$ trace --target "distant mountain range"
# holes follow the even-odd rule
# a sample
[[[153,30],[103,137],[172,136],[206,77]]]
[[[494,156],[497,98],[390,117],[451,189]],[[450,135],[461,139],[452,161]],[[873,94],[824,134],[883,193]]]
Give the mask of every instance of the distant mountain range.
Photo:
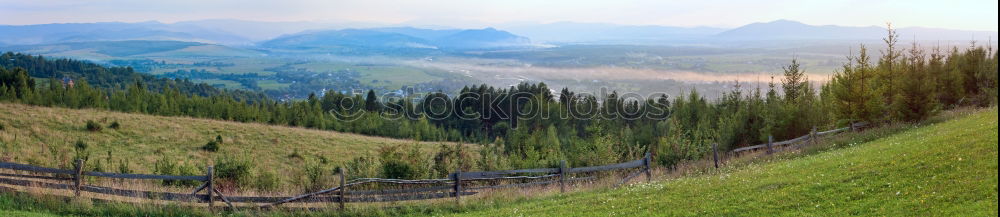
[[[555,43],[623,43],[627,44],[636,43],[654,43],[668,41],[693,40],[705,38],[726,31],[726,29],[710,27],[678,27],[647,25],[641,26],[592,23],[557,22],[546,24],[511,25],[501,27],[516,34],[523,35],[540,42]]]
[[[0,45],[0,51],[13,51],[52,56],[71,56],[76,58],[92,60],[103,59],[110,57],[231,57],[246,57],[261,56],[265,54],[255,50],[196,42],[174,41],[136,40],[126,40],[124,41],[103,41],[69,42],[46,44],[12,45],[6,46]]]
[[[609,24],[561,22],[545,24],[500,25],[500,29],[488,28],[478,29],[395,27],[380,27],[376,24],[354,23],[268,22],[233,20],[201,20],[167,24],[156,22],[125,23],[119,22],[22,25],[0,25],[0,48],[16,47],[34,49],[23,45],[46,45],[76,43],[73,47],[88,45],[107,48],[112,46],[101,44],[89,44],[81,42],[122,41],[178,41],[264,49],[308,49],[312,50],[335,49],[403,49],[456,50],[514,48],[533,47],[544,44],[577,43],[602,44],[662,44],[666,45],[741,42],[826,41],[874,41],[886,36],[885,28],[876,26],[854,27],[827,25],[820,26],[785,20],[751,24],[731,29],[703,27],[638,26]],[[984,40],[997,37],[997,33],[989,31],[972,31],[914,27],[896,29],[903,39],[954,41]]]
[[[100,41],[141,40],[165,40],[228,44],[251,43],[249,39],[238,35],[209,28],[168,24],[156,22],[124,23],[118,22],[104,22],[100,23],[81,23],[47,24],[17,26],[13,25],[0,25],[0,43],[11,45],[42,44],[73,42]]]
[[[513,47],[523,47],[530,46],[532,42],[527,38],[491,28],[479,29],[448,29],[442,30],[424,29],[409,27],[393,27],[391,28],[353,29],[317,31],[309,31],[301,33],[283,36],[260,43],[263,48],[301,49],[352,48],[350,47],[363,48],[387,49],[398,48],[423,49],[483,49]]]
[[[810,25],[795,21],[785,20],[777,20],[772,22],[754,23],[731,29],[708,27],[677,27],[648,25],[644,26],[595,23],[584,23],[562,22],[543,24],[511,25],[502,27],[516,34],[523,35],[539,42],[551,43],[628,44],[672,44],[681,43],[685,44],[722,42],[731,41],[762,41],[807,40],[821,41],[838,40],[878,40],[886,36],[886,28],[877,26],[857,27],[826,25]],[[997,38],[997,32],[956,30],[935,28],[909,27],[896,29],[902,39],[957,41],[984,40],[988,38]]]
[[[713,38],[728,40],[750,40],[754,41],[777,40],[877,40],[886,36],[887,32],[885,27],[872,26],[864,27],[850,27],[830,25],[816,26],[788,20],[778,20],[765,23],[755,23],[746,25],[717,34]],[[983,40],[997,37],[997,32],[981,31],[972,31],[914,27],[896,29],[901,39],[960,41]]]

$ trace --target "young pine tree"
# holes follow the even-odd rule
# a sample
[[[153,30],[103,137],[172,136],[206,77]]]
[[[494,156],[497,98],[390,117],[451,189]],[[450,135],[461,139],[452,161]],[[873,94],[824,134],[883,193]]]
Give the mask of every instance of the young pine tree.
[[[861,121],[876,121],[881,114],[881,108],[882,100],[875,90],[873,83],[874,77],[874,69],[870,63],[870,58],[867,53],[867,49],[862,44],[858,56],[852,56],[848,57],[848,62],[843,66],[842,70],[835,73],[830,83],[830,90],[833,97],[833,105],[837,119],[848,122]]]

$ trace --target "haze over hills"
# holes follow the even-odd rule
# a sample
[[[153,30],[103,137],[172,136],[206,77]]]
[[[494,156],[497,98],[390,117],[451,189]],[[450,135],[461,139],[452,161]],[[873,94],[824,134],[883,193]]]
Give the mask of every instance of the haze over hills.
[[[597,23],[555,22],[556,23],[541,24],[511,25],[502,27],[513,33],[526,36],[536,41],[554,43],[651,43],[671,41],[693,40],[708,37],[722,32],[727,29],[712,27],[681,27],[646,25],[624,25]]]
[[[1,48],[4,49],[22,52],[55,56],[70,56],[85,59],[101,59],[101,57],[127,57],[131,58],[154,57],[176,57],[180,56],[191,57],[251,57],[264,55],[263,53],[254,50],[207,43],[180,41],[158,40],[127,40],[123,41],[100,41],[66,42],[49,44],[15,45]]]
[[[712,39],[761,41],[768,40],[876,40],[886,36],[886,28],[877,26],[855,27],[828,25],[817,26],[789,20],[778,20],[770,22],[750,24],[716,34]],[[956,30],[918,27],[908,27],[895,29],[902,39],[963,41],[980,40],[997,37],[997,32]]]
[[[113,22],[91,23],[70,23],[27,25],[20,26],[12,25],[0,25],[0,39],[0,43],[12,45],[39,44],[45,44],[69,42],[98,41],[141,40],[166,40],[200,42],[223,44],[240,44],[249,43],[250,40],[241,36],[212,29],[190,26],[167,24],[152,21],[150,22],[131,23]]]
[[[48,44],[70,42],[136,40],[162,40],[185,41],[244,46],[251,46],[255,43],[265,43],[270,40],[315,34],[326,31],[360,30],[384,33],[394,33],[425,40],[425,44],[443,47],[489,47],[522,46],[530,41],[548,43],[633,44],[709,43],[719,41],[826,40],[879,40],[885,33],[885,28],[880,26],[855,27],[828,25],[811,25],[789,20],[779,20],[763,23],[754,23],[731,29],[711,27],[681,27],[646,25],[623,25],[596,23],[559,22],[544,24],[517,24],[501,25],[496,29],[419,28],[408,26],[389,26],[370,23],[271,22],[233,20],[198,20],[173,23],[148,22],[128,23],[119,22],[43,24],[33,25],[0,25],[0,45]],[[960,41],[981,40],[997,37],[997,33],[988,31],[972,31],[916,27],[897,28],[903,39],[934,40],[956,40]],[[456,38],[443,38],[462,31],[469,31]],[[396,41],[387,41],[389,47],[398,46]]]
[[[405,48],[412,49],[436,49],[440,48],[457,49],[483,49],[509,47],[523,47],[530,46],[530,40],[525,37],[515,35],[492,28],[480,29],[469,29],[465,30],[457,29],[436,30],[407,27],[398,27],[394,28],[358,29],[329,30],[325,31],[309,31],[297,34],[288,35],[260,43],[261,47],[270,48],[293,49],[340,49],[354,47],[358,48],[393,49]]]

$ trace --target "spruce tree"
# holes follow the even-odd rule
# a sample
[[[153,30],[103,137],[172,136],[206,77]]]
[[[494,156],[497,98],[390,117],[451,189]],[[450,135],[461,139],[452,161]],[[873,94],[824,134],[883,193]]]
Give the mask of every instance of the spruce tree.
[[[868,56],[866,47],[862,45],[859,52],[858,56],[852,56],[848,57],[848,62],[843,66],[841,70],[835,73],[830,83],[831,87],[831,91],[834,98],[834,108],[838,119],[850,122],[859,121],[876,121],[881,114],[881,107],[882,101],[880,97],[873,86],[874,80],[873,72],[874,70],[870,63],[870,57]]]

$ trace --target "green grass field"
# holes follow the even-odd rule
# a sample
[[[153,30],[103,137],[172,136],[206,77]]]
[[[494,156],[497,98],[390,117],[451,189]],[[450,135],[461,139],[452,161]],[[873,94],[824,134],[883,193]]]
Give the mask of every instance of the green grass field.
[[[193,79],[190,81],[197,83],[203,83],[214,86],[218,85],[223,87],[221,88],[232,89],[245,89],[245,87],[241,84],[235,81],[218,79]]]
[[[0,210],[0,216],[13,217],[52,217],[57,216],[59,215],[55,215],[46,213],[35,212],[21,211],[14,211]]]
[[[465,212],[455,215],[482,216],[833,216],[852,215],[875,216],[997,216],[998,151],[997,111],[995,107],[959,119],[913,129],[871,142],[794,159],[759,163],[727,169],[717,173],[682,178],[650,184],[640,184],[620,189],[578,193],[500,204],[490,208]]]
[[[296,68],[300,68],[319,73],[342,70],[350,70],[359,72],[361,76],[356,79],[363,84],[375,87],[382,87],[390,89],[397,89],[405,85],[411,85],[427,82],[444,79],[426,72],[434,69],[425,69],[407,66],[385,65],[377,65],[369,66],[330,61],[332,62],[311,62],[302,64],[292,65]]]

